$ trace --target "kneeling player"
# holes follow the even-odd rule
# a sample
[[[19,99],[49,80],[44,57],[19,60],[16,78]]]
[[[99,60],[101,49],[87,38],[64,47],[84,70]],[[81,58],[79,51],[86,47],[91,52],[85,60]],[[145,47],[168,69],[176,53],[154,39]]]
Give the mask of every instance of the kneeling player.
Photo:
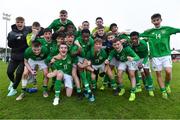
[[[22,93],[15,99],[18,100],[22,100],[25,95],[25,93],[27,89],[26,89],[28,81],[27,82],[28,76],[32,75],[36,75],[35,66],[38,65],[40,70],[42,69],[44,74],[44,83],[43,88],[44,88],[43,92],[43,96],[46,97],[48,97],[47,88],[48,82],[47,73],[48,75],[48,70],[47,66],[44,61],[48,54],[48,49],[45,47],[40,45],[42,44],[38,41],[36,40],[32,42],[32,47],[27,48],[25,52],[24,59],[25,66],[24,71],[22,78]]]
[[[71,74],[72,70],[72,58],[67,54],[68,50],[68,48],[66,44],[65,43],[61,43],[63,44],[60,44],[59,49],[59,54],[53,57],[52,59],[56,59],[51,61],[54,61],[53,65],[55,70],[52,72],[48,74],[48,76],[49,78],[54,77],[56,77],[55,86],[55,97],[53,103],[53,105],[58,105],[59,103],[59,99],[61,88],[61,83],[63,79],[64,81],[64,82],[66,90],[66,94],[69,98],[72,94],[73,88],[72,80],[73,81]]]

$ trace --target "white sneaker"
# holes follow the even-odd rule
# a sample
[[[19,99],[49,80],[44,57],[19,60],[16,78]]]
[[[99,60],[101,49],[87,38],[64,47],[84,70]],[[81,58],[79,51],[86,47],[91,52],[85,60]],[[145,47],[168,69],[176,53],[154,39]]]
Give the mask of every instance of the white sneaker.
[[[11,88],[11,89],[7,96],[13,96],[17,93],[16,89]]]
[[[25,93],[21,93],[16,99],[17,101],[21,100],[25,97]]]
[[[8,87],[8,91],[10,91],[13,85],[13,82],[10,81],[10,83]]]
[[[59,103],[59,98],[55,97],[57,98],[54,98],[53,105],[58,105]]]

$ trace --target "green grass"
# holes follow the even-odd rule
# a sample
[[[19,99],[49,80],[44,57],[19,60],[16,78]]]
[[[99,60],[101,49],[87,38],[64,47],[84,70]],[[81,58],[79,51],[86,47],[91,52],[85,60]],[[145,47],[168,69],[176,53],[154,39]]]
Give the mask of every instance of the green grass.
[[[19,85],[18,90],[18,94],[12,97],[8,97],[6,96],[8,92],[7,89],[9,82],[6,73],[7,66],[4,62],[0,62],[0,119],[7,119],[11,118],[16,119],[57,119],[61,118],[78,119],[83,119],[87,118],[92,119],[108,119],[112,118],[117,119],[123,118],[124,119],[164,119],[162,118],[171,119],[176,119],[180,118],[180,86],[180,81],[179,83],[180,77],[179,73],[180,67],[180,63],[174,63],[173,68],[173,79],[171,83],[172,89],[172,93],[167,100],[162,99],[159,88],[157,84],[156,79],[154,79],[155,91],[155,97],[149,97],[147,91],[143,90],[143,92],[137,94],[136,100],[133,102],[128,101],[129,94],[128,89],[130,89],[129,80],[126,79],[124,80],[126,89],[127,91],[125,95],[121,97],[112,95],[112,91],[109,89],[107,89],[103,92],[98,90],[96,96],[96,100],[94,103],[90,103],[87,99],[83,99],[82,101],[78,101],[74,94],[70,99],[63,95],[61,102],[58,106],[53,106],[52,103],[54,97],[54,93],[50,93],[50,95],[47,99],[42,97],[42,91],[41,87],[42,83],[42,76],[38,76],[38,83],[39,89],[37,93],[29,94],[21,101],[16,101],[15,99],[19,94],[21,89],[20,88],[21,84]]]

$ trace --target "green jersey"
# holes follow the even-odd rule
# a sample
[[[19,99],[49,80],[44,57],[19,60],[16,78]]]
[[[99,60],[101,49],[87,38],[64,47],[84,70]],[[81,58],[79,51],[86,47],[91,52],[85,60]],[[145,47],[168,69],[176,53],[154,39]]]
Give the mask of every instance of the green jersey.
[[[151,57],[159,57],[166,56],[171,54],[170,45],[170,35],[175,34],[179,32],[180,32],[180,29],[170,27],[166,26],[162,26],[159,28],[153,28],[148,30],[141,34],[141,36],[145,36],[145,37],[149,36],[149,40],[150,50]]]
[[[33,52],[32,47],[28,47],[25,51],[24,56],[24,58],[28,60],[29,59],[36,60],[34,61],[39,60],[43,60],[47,57],[49,53],[47,48],[44,46],[42,46],[41,49],[41,51],[39,55],[35,55]]]
[[[138,55],[128,46],[124,48],[119,52],[115,50],[115,49],[111,51],[109,56],[108,59],[109,60],[111,61],[114,56],[118,61],[124,62],[128,61],[127,56],[130,56],[134,58],[134,61],[136,61],[140,59]]]
[[[144,59],[143,62],[144,65],[147,61],[148,59],[148,47],[146,41],[142,40],[139,40],[139,44],[137,46],[133,46],[133,44],[131,47],[139,57]]]
[[[57,42],[52,42],[47,44],[48,46],[47,47],[49,51],[49,54],[46,60],[47,65],[51,60],[53,57],[54,56],[58,54],[59,53],[59,49],[57,44],[55,43]]]
[[[101,49],[99,52],[95,53],[94,50],[95,49],[90,49],[92,50],[88,51],[87,55],[88,61],[89,59],[92,63],[92,65],[99,65],[103,63],[107,58],[107,55],[105,49]]]
[[[48,27],[48,28],[53,29],[54,32],[58,31],[61,26],[62,28],[62,26],[66,28],[67,28],[68,23],[69,24],[73,24],[76,31],[76,28],[72,21],[68,19],[67,19],[65,23],[62,23],[60,19],[58,18],[59,19],[55,19]]]
[[[75,40],[79,40],[78,41],[80,44],[82,48],[82,50],[80,56],[84,58],[86,58],[86,54],[89,50],[93,49],[94,45],[94,41],[90,36],[88,42],[86,42],[81,38],[83,37],[79,37]]]
[[[72,62],[75,64],[79,63],[78,62],[77,53],[79,47],[73,44],[74,45],[68,45],[68,54],[73,58]]]
[[[55,61],[53,65],[56,70],[60,70],[64,72],[66,74],[67,74],[71,75],[72,69],[72,65],[73,65],[72,61],[72,57],[69,56],[71,55],[67,55],[64,59],[58,60]]]

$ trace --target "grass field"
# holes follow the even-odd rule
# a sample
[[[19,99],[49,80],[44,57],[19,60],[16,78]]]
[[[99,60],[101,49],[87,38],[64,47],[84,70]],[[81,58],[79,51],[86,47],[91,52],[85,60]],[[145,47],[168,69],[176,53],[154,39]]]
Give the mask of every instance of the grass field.
[[[18,119],[58,119],[62,118],[77,119],[86,119],[84,118],[93,119],[152,119],[179,119],[180,117],[180,75],[180,63],[174,63],[173,68],[173,79],[171,83],[172,89],[172,93],[167,100],[162,99],[159,88],[157,84],[156,79],[154,79],[155,91],[155,97],[149,97],[147,91],[143,90],[143,92],[137,94],[136,100],[133,102],[128,102],[129,92],[125,92],[127,93],[121,97],[112,95],[112,91],[109,89],[107,89],[103,92],[98,90],[96,96],[96,102],[91,103],[86,99],[81,100],[83,101],[78,101],[75,95],[70,98],[63,96],[61,102],[58,106],[53,106],[52,103],[54,97],[54,93],[50,93],[50,95],[47,99],[42,97],[42,91],[41,87],[42,83],[41,76],[38,76],[38,83],[39,89],[37,93],[27,94],[25,98],[21,101],[16,101],[15,98],[19,95],[21,88],[21,83],[18,88],[18,94],[12,97],[8,97],[6,96],[8,92],[7,89],[9,82],[6,73],[7,66],[4,62],[0,62],[0,119],[11,119],[9,118]],[[125,86],[128,91],[129,87],[129,81],[125,78]]]

